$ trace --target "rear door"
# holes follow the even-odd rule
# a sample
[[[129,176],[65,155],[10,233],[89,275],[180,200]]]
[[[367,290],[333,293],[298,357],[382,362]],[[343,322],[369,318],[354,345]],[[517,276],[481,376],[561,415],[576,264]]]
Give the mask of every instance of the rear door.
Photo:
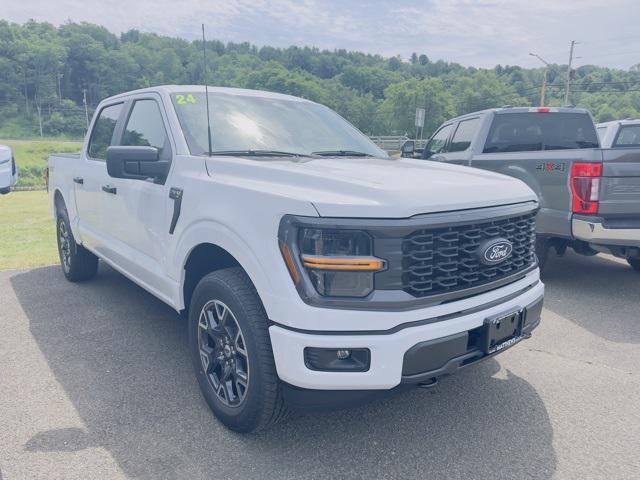
[[[108,188],[110,178],[107,173],[106,162],[106,151],[109,146],[114,145],[117,134],[118,123],[124,111],[124,102],[119,102],[103,106],[94,121],[86,150],[82,152],[81,158],[77,166],[77,170],[73,178],[78,220],[79,231],[82,242],[105,256],[109,256],[111,234],[105,213],[109,211],[109,206],[105,205],[108,195],[104,189]]]
[[[640,124],[636,125],[621,125],[613,142],[613,148],[603,150],[603,176],[601,188],[601,196],[599,214],[606,219],[610,226],[618,225],[622,227],[640,227]]]
[[[570,186],[571,165],[575,162],[601,162],[602,156],[593,122],[588,112],[575,112],[529,109],[516,112],[505,110],[495,113],[484,144],[479,153],[472,156],[471,166],[499,172],[522,180],[538,195],[541,205],[541,211],[537,220],[538,234],[571,237],[572,196]]]

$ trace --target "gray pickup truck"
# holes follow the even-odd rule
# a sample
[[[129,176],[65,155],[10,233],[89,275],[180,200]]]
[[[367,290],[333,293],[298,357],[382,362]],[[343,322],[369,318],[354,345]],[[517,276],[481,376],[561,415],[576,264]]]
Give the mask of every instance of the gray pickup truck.
[[[421,155],[422,159],[470,166],[502,173],[521,179],[536,192],[541,202],[541,208],[537,218],[537,239],[536,250],[541,266],[545,263],[551,247],[561,256],[569,246],[578,253],[590,256],[603,251],[626,259],[633,268],[640,270],[640,147],[624,148],[601,148],[592,117],[587,110],[572,108],[519,108],[506,107],[471,113],[445,122],[431,137]],[[409,142],[403,147],[402,156],[414,156],[412,146]]]

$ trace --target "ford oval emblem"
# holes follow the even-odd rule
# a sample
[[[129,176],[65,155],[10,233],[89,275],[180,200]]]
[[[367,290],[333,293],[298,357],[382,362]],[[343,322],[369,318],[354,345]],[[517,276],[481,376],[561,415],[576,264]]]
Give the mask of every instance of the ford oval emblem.
[[[478,251],[480,255],[481,262],[487,265],[494,265],[502,262],[511,256],[513,249],[512,243],[506,239],[502,238],[495,239],[491,239],[481,244]]]

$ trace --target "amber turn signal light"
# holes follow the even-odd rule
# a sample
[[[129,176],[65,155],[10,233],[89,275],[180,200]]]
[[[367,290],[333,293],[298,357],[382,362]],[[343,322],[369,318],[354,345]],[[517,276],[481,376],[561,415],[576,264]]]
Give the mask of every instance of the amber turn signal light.
[[[379,271],[384,269],[385,265],[383,260],[373,257],[338,257],[320,256],[302,255],[303,266],[310,269],[322,270],[345,271]]]

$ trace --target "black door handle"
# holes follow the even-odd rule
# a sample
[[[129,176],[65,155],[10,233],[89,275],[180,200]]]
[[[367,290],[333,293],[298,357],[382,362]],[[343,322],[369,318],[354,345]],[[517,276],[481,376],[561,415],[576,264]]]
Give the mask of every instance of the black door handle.
[[[74,177],[73,180],[74,183],[79,184],[83,184],[84,182],[83,178],[81,177]]]
[[[169,234],[173,234],[179,218],[181,211],[181,205],[183,193],[182,188],[172,187],[170,189],[170,198],[174,200],[174,209],[169,231]]]
[[[107,185],[103,185],[102,188],[103,191],[107,193],[114,194],[114,195],[117,194],[117,188],[113,186]]]

